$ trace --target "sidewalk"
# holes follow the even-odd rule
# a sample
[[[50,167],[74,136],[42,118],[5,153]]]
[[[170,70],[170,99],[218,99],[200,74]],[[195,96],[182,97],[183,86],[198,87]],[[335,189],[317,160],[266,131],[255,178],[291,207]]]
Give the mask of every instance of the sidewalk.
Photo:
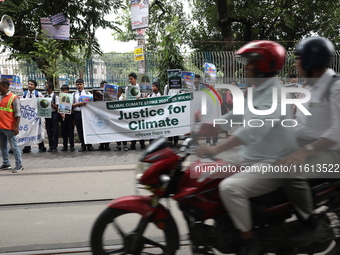
[[[38,152],[38,145],[33,145],[30,153],[22,153],[22,159],[25,170],[22,172],[28,172],[32,173],[38,171],[44,171],[48,172],[57,170],[70,171],[85,171],[90,167],[98,166],[98,170],[113,169],[120,169],[121,166],[125,166],[121,169],[133,169],[137,161],[144,151],[139,149],[137,144],[137,150],[124,152],[125,151],[113,151],[115,144],[111,143],[110,146],[112,150],[110,151],[95,151],[77,152],[81,148],[80,144],[75,144],[75,151],[61,151],[62,146],[59,146],[57,152]],[[14,158],[13,154],[10,154],[12,167],[14,164]],[[92,146],[96,149],[99,147],[99,143]],[[0,174],[4,174],[3,170]]]

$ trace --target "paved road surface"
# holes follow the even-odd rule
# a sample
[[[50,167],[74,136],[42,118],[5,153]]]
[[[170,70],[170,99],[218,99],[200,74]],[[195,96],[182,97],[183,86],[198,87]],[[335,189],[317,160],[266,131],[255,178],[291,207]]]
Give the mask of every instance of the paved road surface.
[[[22,254],[18,252],[37,250],[53,250],[51,254],[67,254],[65,249],[88,249],[90,230],[95,219],[105,208],[106,203],[111,199],[127,195],[135,194],[134,185],[134,167],[143,151],[139,150],[124,152],[103,151],[87,152],[73,152],[39,153],[37,147],[33,145],[31,153],[23,154],[23,163],[25,170],[17,174],[7,171],[0,171],[0,209],[1,213],[0,228],[0,253]],[[175,203],[171,202],[171,207],[176,218],[182,239],[186,239],[187,229]],[[189,253],[189,248],[182,249],[180,254]],[[61,253],[54,253],[56,249],[62,249]],[[36,253],[21,253],[24,254],[40,254]],[[11,163],[14,159],[12,154]],[[91,254],[87,252],[82,254]]]

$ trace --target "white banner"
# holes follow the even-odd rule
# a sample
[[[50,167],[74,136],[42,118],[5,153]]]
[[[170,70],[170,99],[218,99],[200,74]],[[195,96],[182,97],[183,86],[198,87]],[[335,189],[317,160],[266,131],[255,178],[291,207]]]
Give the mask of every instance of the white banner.
[[[21,116],[19,128],[19,133],[17,136],[18,146],[26,146],[36,144],[41,142],[44,138],[44,118],[38,117],[37,114],[37,98],[29,98],[25,99],[21,98],[20,100],[21,108]]]
[[[186,93],[170,97],[166,96],[135,100],[131,100],[111,102],[89,102],[82,110],[82,116],[85,144],[109,142],[124,141],[147,139],[153,139],[162,136],[169,137],[186,134],[190,132],[190,128],[194,123],[194,116],[193,112],[201,109],[201,93]],[[220,105],[217,100],[207,99],[208,110],[212,111],[209,115],[203,116],[205,121],[209,121],[220,116]]]

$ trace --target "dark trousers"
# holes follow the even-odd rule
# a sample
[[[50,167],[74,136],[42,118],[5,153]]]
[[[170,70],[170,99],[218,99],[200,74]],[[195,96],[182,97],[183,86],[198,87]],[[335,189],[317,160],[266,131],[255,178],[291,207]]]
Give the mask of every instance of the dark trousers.
[[[175,146],[177,145],[179,140],[179,136],[173,136],[175,137],[170,137],[169,136],[168,141],[170,141],[174,147]]]
[[[45,118],[46,124],[46,128],[48,137],[49,145],[50,148],[57,148],[58,144],[58,126],[59,114],[56,112],[52,112],[51,118]]]
[[[131,140],[131,146],[134,147],[136,146],[137,140],[133,140],[132,142]],[[139,140],[139,142],[141,146],[145,146],[145,140]]]
[[[100,149],[109,148],[109,144],[111,143],[108,142],[106,143],[100,143],[99,149],[100,147]]]
[[[42,142],[38,144],[39,151],[40,150],[42,150],[45,146],[44,147],[44,143],[42,140]],[[22,149],[26,151],[31,151],[31,146],[26,146]],[[46,152],[46,149],[45,150]]]
[[[66,113],[64,120],[61,120],[61,133],[63,140],[63,145],[65,148],[68,146],[68,142],[69,140],[70,147],[73,148],[74,146],[74,130],[73,115],[67,114]]]
[[[214,137],[212,137],[213,144],[216,144],[218,140],[218,136]],[[207,137],[206,139],[206,143],[209,143],[210,145],[211,141],[211,137]]]
[[[83,130],[82,119],[81,112],[79,111],[74,111],[73,116],[75,125],[77,130],[78,136],[80,140],[82,148],[91,147],[92,147],[92,144],[86,144],[85,146]]]

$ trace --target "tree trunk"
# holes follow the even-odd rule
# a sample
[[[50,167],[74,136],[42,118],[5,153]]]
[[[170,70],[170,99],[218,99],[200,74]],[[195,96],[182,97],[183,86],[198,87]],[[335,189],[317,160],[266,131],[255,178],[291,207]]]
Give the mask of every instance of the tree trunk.
[[[234,47],[232,25],[232,21],[229,15],[228,14],[229,8],[227,2],[227,0],[215,0],[216,6],[217,4],[218,14],[218,26],[220,27],[222,36],[224,42],[223,49],[225,51],[234,51]]]

